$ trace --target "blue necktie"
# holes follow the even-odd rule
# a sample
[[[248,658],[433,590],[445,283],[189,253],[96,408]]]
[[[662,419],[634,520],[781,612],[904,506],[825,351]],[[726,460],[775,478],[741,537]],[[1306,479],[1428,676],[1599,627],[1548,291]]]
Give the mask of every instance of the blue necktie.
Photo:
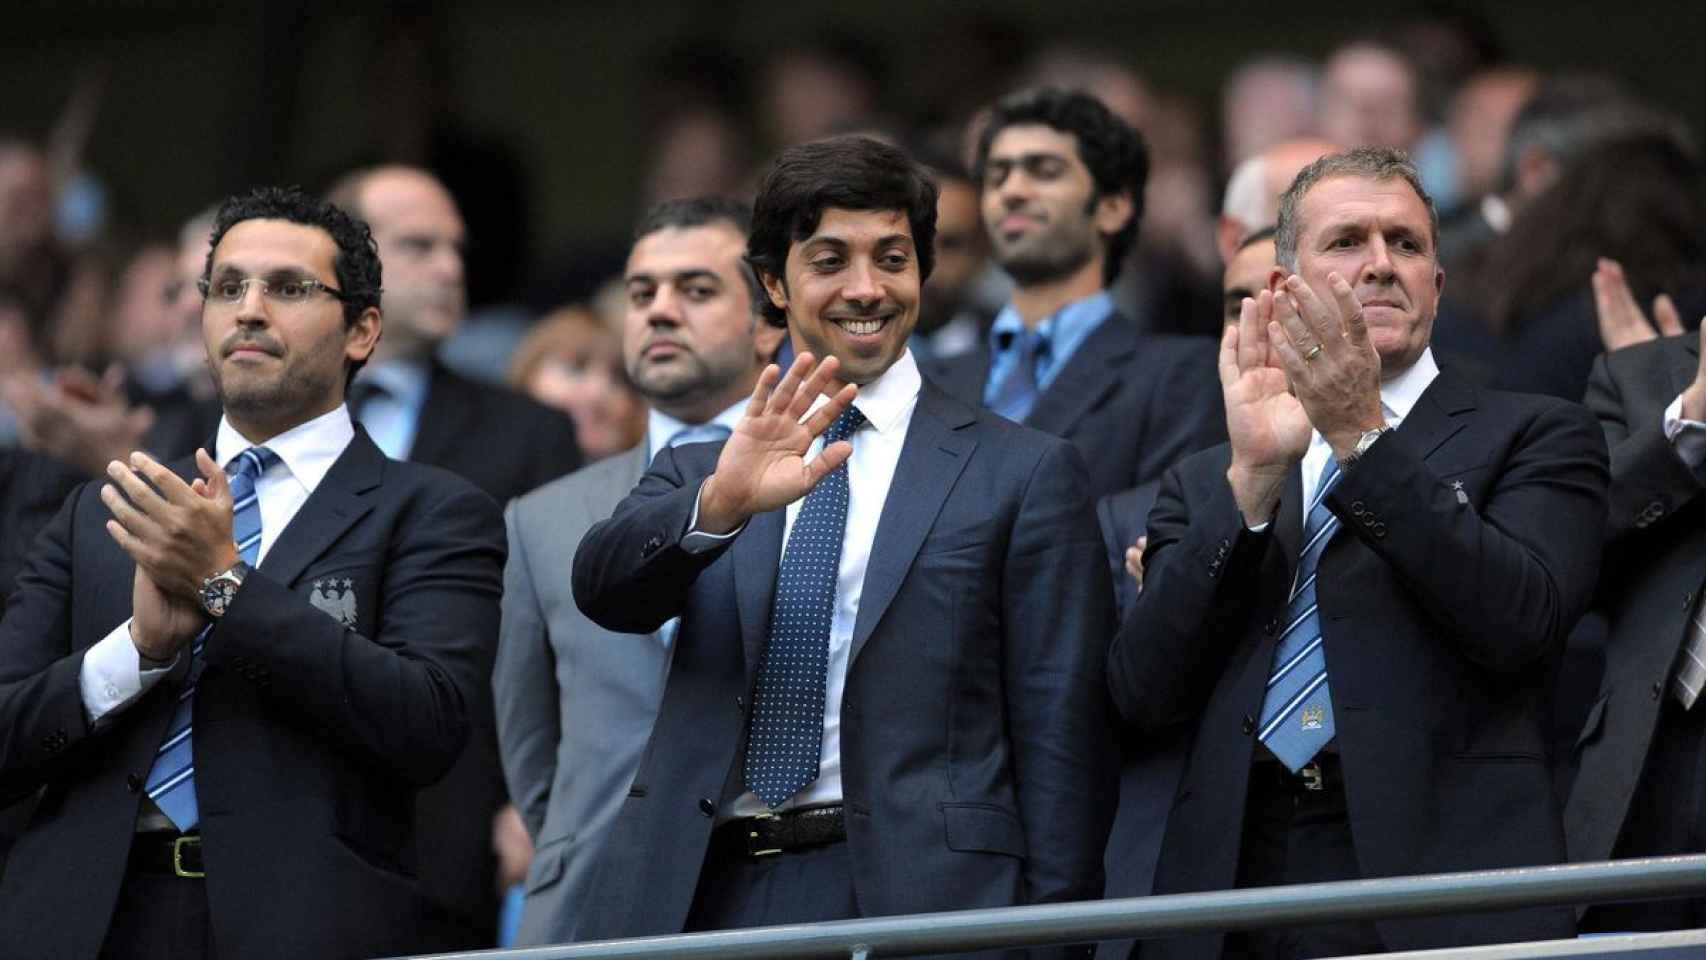
[[[830,635],[849,496],[847,469],[845,462],[816,485],[803,501],[789,536],[779,570],[768,641],[759,662],[744,776],[745,785],[770,808],[775,808],[818,777],[821,753]],[[824,433],[824,446],[850,437],[866,420],[856,408],[849,406]]]
[[[1029,416],[1037,401],[1040,390],[1037,364],[1040,357],[1046,355],[1049,345],[1047,338],[1040,330],[1023,330],[1014,335],[1013,348],[1016,352],[1013,363],[998,386],[988,406],[991,411],[1016,422],[1022,422]]]
[[[200,821],[195,789],[192,732],[193,698],[203,663],[201,655],[210,626],[201,631],[192,643],[189,681],[179,693],[166,737],[159,748],[145,785],[146,794],[183,833],[193,829]],[[280,459],[266,447],[253,447],[238,455],[227,468],[233,499],[233,533],[241,560],[255,565],[261,538],[261,516],[255,488],[255,480]]]
[[[1285,630],[1278,640],[1262,708],[1259,738],[1293,773],[1305,766],[1334,736],[1335,727],[1316,597],[1318,560],[1340,523],[1323,501],[1340,476],[1335,459],[1329,457],[1306,517],[1294,585],[1286,613]]]

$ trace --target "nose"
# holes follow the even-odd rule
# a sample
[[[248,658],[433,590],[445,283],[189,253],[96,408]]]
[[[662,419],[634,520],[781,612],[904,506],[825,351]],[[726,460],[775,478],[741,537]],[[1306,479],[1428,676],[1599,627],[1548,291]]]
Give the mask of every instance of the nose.
[[[852,303],[869,304],[882,298],[882,290],[877,278],[874,264],[869,258],[858,257],[850,264],[841,294],[844,299]]]
[[[1388,283],[1396,273],[1389,255],[1389,250],[1383,237],[1376,233],[1367,246],[1368,256],[1361,273],[1364,282],[1373,283]]]
[[[264,325],[267,321],[265,300],[260,282],[250,282],[245,285],[235,313],[235,319],[238,324],[244,326],[253,326]]]
[[[678,326],[682,323],[681,302],[669,284],[661,284],[653,295],[646,314],[646,322],[652,327],[669,326]]]

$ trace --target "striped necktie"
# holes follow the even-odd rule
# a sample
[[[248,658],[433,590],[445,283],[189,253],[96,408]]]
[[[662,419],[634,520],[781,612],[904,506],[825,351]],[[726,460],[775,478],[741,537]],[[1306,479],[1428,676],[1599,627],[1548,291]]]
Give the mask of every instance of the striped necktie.
[[[192,643],[189,681],[181,690],[163,742],[159,748],[145,784],[146,794],[183,833],[192,830],[200,821],[195,789],[192,729],[194,695],[203,665],[201,654],[212,625],[202,630]],[[255,482],[268,468],[280,461],[276,454],[264,447],[257,446],[244,451],[227,466],[233,499],[233,533],[241,560],[251,565],[255,565],[261,539],[261,518]]]
[[[805,498],[790,531],[779,568],[768,639],[759,661],[744,774],[744,784],[772,810],[818,777],[820,765],[830,636],[849,497],[848,470],[845,462],[817,484]],[[850,437],[866,422],[863,413],[849,405],[824,433],[824,446]]]
[[[1673,683],[1673,691],[1685,709],[1691,709],[1706,686],[1706,590],[1702,590],[1700,599],[1695,605],[1687,624],[1683,650]]]
[[[1340,477],[1336,461],[1329,457],[1306,515],[1302,546],[1286,615],[1286,626],[1277,643],[1263,702],[1259,738],[1293,773],[1307,764],[1334,736],[1335,727],[1316,598],[1317,566],[1322,553],[1340,523],[1324,503],[1325,497]]]
[[[1048,337],[1039,330],[1022,330],[1013,335],[1014,361],[991,398],[988,409],[1014,422],[1024,422],[1036,405],[1040,392],[1039,377],[1037,366],[1039,359],[1047,354],[1049,347]]]

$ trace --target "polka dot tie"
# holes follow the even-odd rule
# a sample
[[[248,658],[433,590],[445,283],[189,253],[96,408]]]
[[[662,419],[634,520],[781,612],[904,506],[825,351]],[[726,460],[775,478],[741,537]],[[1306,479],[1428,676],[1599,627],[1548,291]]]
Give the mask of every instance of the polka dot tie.
[[[747,788],[773,809],[817,778],[821,753],[829,643],[839,565],[849,498],[847,467],[845,462],[816,485],[803,502],[789,535],[779,570],[768,641],[760,658],[752,709],[744,779]],[[825,446],[851,437],[865,422],[864,415],[850,405],[824,433]]]
[[[192,641],[189,681],[179,693],[166,737],[159,748],[145,784],[146,794],[181,831],[189,831],[199,823],[199,811],[195,787],[192,730],[194,695],[203,663],[202,652],[210,627],[206,627]],[[233,533],[241,560],[255,565],[261,538],[261,517],[254,481],[280,459],[266,447],[256,446],[238,455],[227,467],[233,499]]]

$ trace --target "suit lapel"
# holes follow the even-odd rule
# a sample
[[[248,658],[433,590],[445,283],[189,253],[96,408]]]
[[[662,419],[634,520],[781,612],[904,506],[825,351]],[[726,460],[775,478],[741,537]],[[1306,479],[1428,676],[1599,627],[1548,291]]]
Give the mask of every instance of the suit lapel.
[[[754,516],[730,548],[747,678],[749,686],[754,681],[759,660],[765,642],[780,560],[786,508]]]
[[[468,439],[468,431],[477,411],[478,395],[464,389],[462,383],[446,368],[434,359],[430,368],[428,391],[417,421],[416,435],[407,459],[419,463],[442,464],[452,459],[454,446]]]
[[[269,576],[286,585],[293,583],[306,567],[322,554],[351,526],[372,509],[372,504],[363,494],[381,484],[385,463],[384,455],[358,424],[355,436],[292,520],[279,535],[260,566]]]
[[[976,440],[958,430],[976,421],[973,411],[958,405],[928,381],[924,382],[884,504],[865,576],[849,656],[852,663],[893,600],[944,503],[977,444]]]
[[[1137,348],[1138,336],[1123,317],[1115,313],[1109,315],[1095,331],[1083,341],[1039,398],[1026,422],[1028,426],[1063,437],[1108,393],[1117,388]]]
[[[1420,397],[1410,413],[1396,430],[1396,435],[1403,438],[1410,448],[1425,460],[1434,458],[1452,437],[1469,424],[1461,415],[1476,409],[1474,390],[1468,382],[1448,371],[1441,371]]]
[[[1288,566],[1287,580],[1296,567],[1301,547],[1303,515],[1306,506],[1302,501],[1302,469],[1301,462],[1298,467],[1288,473],[1286,484],[1274,521],[1275,537],[1281,547],[1281,554]]]

